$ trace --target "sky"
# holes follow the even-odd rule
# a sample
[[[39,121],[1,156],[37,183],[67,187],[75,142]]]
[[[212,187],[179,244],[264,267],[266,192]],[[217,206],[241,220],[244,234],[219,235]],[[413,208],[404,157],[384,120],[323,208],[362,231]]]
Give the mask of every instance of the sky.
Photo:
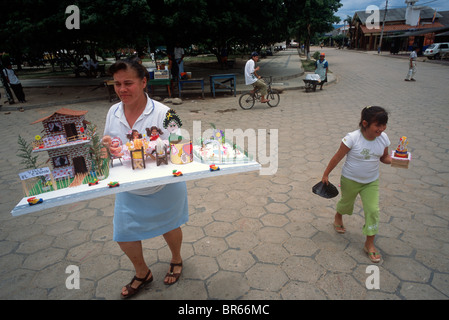
[[[368,6],[373,5],[377,6],[380,9],[384,9],[385,7],[386,0],[341,0],[340,3],[344,5],[340,9],[336,14],[336,16],[341,17],[341,20],[345,19],[349,15],[352,17],[356,11],[364,11]],[[418,0],[415,5],[428,6],[437,10],[438,11],[449,11],[449,0]],[[395,8],[406,7],[405,0],[388,0],[388,8]]]

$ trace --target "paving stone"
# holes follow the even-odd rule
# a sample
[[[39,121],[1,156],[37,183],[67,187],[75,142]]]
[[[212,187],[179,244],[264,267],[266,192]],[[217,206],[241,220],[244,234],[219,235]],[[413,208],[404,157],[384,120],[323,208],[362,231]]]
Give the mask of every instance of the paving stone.
[[[275,300],[309,299],[314,300],[448,299],[449,249],[449,173],[448,166],[449,134],[447,104],[447,65],[419,62],[418,81],[412,84],[397,79],[407,68],[407,60],[399,57],[324,48],[330,64],[332,82],[317,92],[305,93],[300,78],[288,79],[296,90],[283,90],[279,107],[271,108],[259,103],[250,111],[240,110],[236,97],[230,96],[201,100],[184,99],[182,106],[173,106],[183,120],[183,128],[192,133],[193,121],[201,121],[203,132],[213,123],[220,129],[271,129],[260,146],[261,155],[275,155],[275,174],[260,175],[255,172],[188,181],[190,221],[183,226],[183,273],[179,282],[169,288],[162,283],[172,255],[162,236],[143,241],[144,256],[156,279],[135,300],[175,300],[238,299]],[[17,128],[21,128],[21,135],[31,141],[40,129],[27,124],[56,110],[59,106],[43,107],[0,115],[0,133],[5,144],[0,153],[0,183],[3,187],[0,212],[0,299],[120,299],[120,289],[134,276],[134,267],[112,238],[114,196],[93,199],[14,218],[9,213],[24,193],[16,174],[24,170],[10,152],[17,149]],[[357,129],[362,107],[373,104],[384,106],[391,112],[387,131],[393,147],[402,135],[408,136],[412,159],[408,170],[380,164],[380,229],[375,244],[383,258],[379,265],[380,290],[367,289],[365,283],[370,262],[363,248],[365,237],[362,233],[364,214],[360,198],[356,201],[353,215],[343,218],[347,231],[344,235],[337,234],[331,225],[339,198],[325,199],[311,193],[312,186],[321,180],[323,172],[346,134]],[[68,104],[68,108],[88,110],[87,119],[98,126],[99,133],[103,131],[106,112],[112,104],[102,97],[97,101]],[[262,70],[269,70],[270,59],[282,59],[288,68],[274,69],[281,73],[292,72],[292,62],[299,64],[299,58],[287,51],[261,61]],[[82,290],[67,290],[65,268],[69,265],[80,266]],[[330,181],[339,186],[342,161],[330,175]],[[25,91],[39,91],[25,86]],[[275,135],[277,129],[278,141],[271,140]]]
[[[246,276],[250,287],[268,291],[273,291],[275,292],[281,289],[284,284],[288,281],[288,278],[284,272],[277,265],[259,264],[255,264],[251,269],[246,272]]]

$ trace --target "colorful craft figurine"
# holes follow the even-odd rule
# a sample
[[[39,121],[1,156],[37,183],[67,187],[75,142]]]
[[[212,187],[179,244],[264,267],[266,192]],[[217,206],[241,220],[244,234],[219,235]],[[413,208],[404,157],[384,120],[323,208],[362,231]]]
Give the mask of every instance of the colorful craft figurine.
[[[30,206],[33,205],[39,204],[43,202],[43,199],[42,198],[30,197],[32,198],[28,198],[27,201]]]
[[[116,137],[112,138],[109,136],[104,136],[102,140],[103,144],[108,147],[111,155],[112,156],[116,158],[120,158],[123,156],[122,145],[120,138]]]
[[[179,171],[175,169],[172,173],[174,177],[178,177],[183,175],[182,172]]]
[[[151,157],[154,161],[155,159],[158,167],[162,163],[168,164],[168,160],[169,150],[168,146],[169,144],[168,140],[162,140],[160,136],[163,135],[163,131],[159,128],[155,126],[150,127],[152,128],[146,128],[147,135],[150,140],[146,145],[145,154]]]
[[[155,126],[150,127],[152,128],[146,128],[147,135],[150,139],[150,141],[155,141],[159,136],[163,134],[162,130]]]
[[[220,168],[214,164],[213,164],[208,167],[210,167],[210,171],[216,171],[220,170]]]
[[[129,141],[127,144],[128,150],[130,151],[132,167],[134,169],[136,168],[140,169],[145,168],[144,152],[145,146],[145,142],[142,138],[142,134],[141,134],[136,130],[131,130],[127,135],[127,139],[128,137]]]
[[[117,187],[119,186],[119,182],[115,181],[113,182],[109,182],[108,184],[109,188]]]
[[[193,161],[193,152],[192,141],[188,140],[184,140],[177,143],[171,143],[170,148],[170,159],[173,164],[185,164],[189,163]]]
[[[87,184],[90,186],[97,185],[99,182],[99,180],[97,179],[95,179]]]
[[[395,152],[394,156],[400,158],[408,158],[408,153],[407,146],[408,144],[407,137],[404,136],[400,138],[399,143]]]
[[[168,130],[170,134],[169,139],[169,144],[176,143],[182,140],[182,136],[179,133],[179,129],[182,125],[182,121],[173,109],[170,109],[166,114],[163,124],[164,128]]]
[[[117,137],[111,138],[111,137],[107,135],[102,138],[102,143],[108,150],[108,151],[110,158],[110,163],[112,168],[115,161],[113,160],[118,159],[122,165],[122,157],[124,156],[124,152],[122,147],[122,143],[121,139]]]
[[[407,149],[408,142],[407,137],[404,136],[400,138],[399,143],[396,149],[397,150],[392,151],[392,160],[391,165],[392,167],[407,168],[411,159],[411,154]]]

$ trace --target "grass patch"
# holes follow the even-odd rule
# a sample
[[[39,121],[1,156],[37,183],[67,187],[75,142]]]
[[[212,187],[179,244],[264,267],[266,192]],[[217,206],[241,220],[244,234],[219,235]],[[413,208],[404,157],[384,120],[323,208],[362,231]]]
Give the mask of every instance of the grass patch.
[[[303,67],[305,72],[314,72],[315,70],[315,60],[301,60],[302,64]]]

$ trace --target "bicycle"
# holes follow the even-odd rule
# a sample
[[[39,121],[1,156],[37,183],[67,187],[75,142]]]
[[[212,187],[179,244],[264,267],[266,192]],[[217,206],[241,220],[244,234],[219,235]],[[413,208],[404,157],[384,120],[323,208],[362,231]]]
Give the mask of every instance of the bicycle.
[[[251,109],[254,105],[256,101],[260,101],[261,97],[261,95],[258,89],[257,89],[253,92],[247,92],[242,94],[239,99],[239,104],[242,109],[247,110]],[[266,103],[271,107],[275,107],[279,104],[280,100],[280,96],[277,90],[271,88],[272,80],[272,76],[270,76],[270,80],[267,84],[267,99],[270,100]]]

